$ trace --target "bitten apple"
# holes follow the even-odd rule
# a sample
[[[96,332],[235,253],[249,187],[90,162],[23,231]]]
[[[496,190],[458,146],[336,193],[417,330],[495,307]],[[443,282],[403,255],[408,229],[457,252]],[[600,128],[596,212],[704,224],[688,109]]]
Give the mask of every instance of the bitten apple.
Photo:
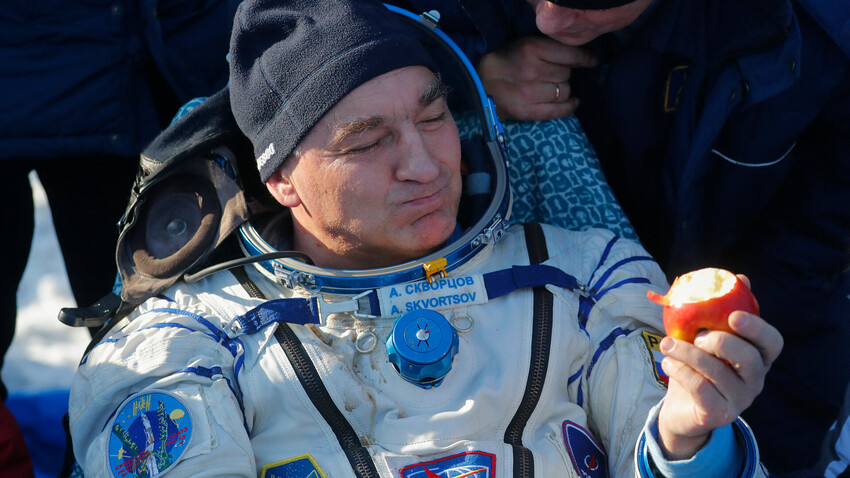
[[[676,278],[667,293],[663,295],[647,290],[647,295],[650,300],[664,306],[662,318],[667,335],[679,339],[691,342],[701,330],[708,329],[732,332],[728,324],[728,315],[734,311],[741,310],[758,315],[759,309],[756,299],[746,284],[738,279],[736,275],[724,269],[706,268],[684,274]]]

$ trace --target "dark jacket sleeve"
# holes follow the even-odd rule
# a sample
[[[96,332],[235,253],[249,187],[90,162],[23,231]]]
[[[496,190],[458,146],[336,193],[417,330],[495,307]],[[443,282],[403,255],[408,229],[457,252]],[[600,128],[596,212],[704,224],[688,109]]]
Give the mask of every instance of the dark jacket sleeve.
[[[164,90],[170,95],[169,105],[185,101],[195,96],[207,96],[226,85],[228,67],[226,59],[236,0],[41,0],[36,2],[5,2],[0,11],[0,115],[0,161],[18,158],[48,158],[101,154],[133,156],[160,131],[159,117],[169,113],[155,110]]]

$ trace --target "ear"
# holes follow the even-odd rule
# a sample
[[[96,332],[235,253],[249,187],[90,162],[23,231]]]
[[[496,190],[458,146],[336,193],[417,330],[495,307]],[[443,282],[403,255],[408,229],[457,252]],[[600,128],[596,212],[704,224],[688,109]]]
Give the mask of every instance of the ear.
[[[271,177],[266,182],[267,188],[272,196],[282,205],[289,208],[295,208],[301,204],[300,198],[293,183],[290,175],[291,171],[286,171],[287,168],[281,167],[273,173]]]

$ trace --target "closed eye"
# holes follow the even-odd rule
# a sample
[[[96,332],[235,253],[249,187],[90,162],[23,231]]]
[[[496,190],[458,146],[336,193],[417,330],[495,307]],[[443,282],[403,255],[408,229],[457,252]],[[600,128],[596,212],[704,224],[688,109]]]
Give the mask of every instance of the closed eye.
[[[375,149],[380,145],[380,141],[376,141],[363,146],[355,147],[346,149],[342,151],[342,154],[349,154],[354,155],[369,152]]]
[[[436,115],[425,119],[420,122],[420,124],[424,124],[426,127],[426,129],[436,129],[439,125],[441,123],[445,120],[446,116],[446,112],[442,112]]]

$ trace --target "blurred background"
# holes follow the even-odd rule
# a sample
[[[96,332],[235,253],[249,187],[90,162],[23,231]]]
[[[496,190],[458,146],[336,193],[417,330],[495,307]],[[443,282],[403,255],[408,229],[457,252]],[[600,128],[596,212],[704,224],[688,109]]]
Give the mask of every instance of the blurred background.
[[[36,207],[35,222],[35,233],[27,267],[17,293],[18,313],[16,334],[2,369],[2,378],[9,390],[7,405],[19,422],[31,453],[37,477],[55,477],[61,467],[65,445],[62,417],[67,412],[69,391],[74,370],[91,337],[86,329],[68,327],[58,321],[57,316],[60,308],[75,306],[53,226],[47,199],[35,173],[30,173]]]

